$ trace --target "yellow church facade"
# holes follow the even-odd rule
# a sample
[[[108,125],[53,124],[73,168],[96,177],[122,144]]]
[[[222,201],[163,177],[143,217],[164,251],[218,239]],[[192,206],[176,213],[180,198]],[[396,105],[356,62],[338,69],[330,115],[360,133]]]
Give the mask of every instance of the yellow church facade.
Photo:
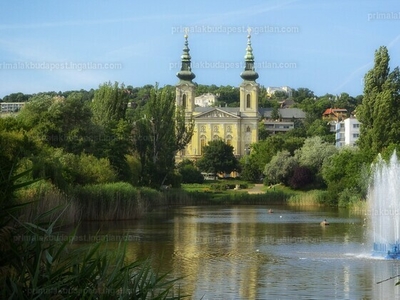
[[[180,159],[185,158],[196,160],[202,156],[202,150],[210,141],[218,139],[222,140],[233,147],[234,154],[238,157],[248,154],[250,150],[250,145],[258,141],[258,122],[260,118],[258,103],[259,86],[256,82],[258,75],[254,68],[254,58],[251,45],[251,37],[249,33],[245,58],[245,69],[240,75],[243,80],[240,86],[240,107],[196,107],[194,103],[195,99],[195,84],[191,81],[196,77],[191,68],[191,58],[189,53],[188,40],[187,34],[185,37],[185,44],[181,58],[182,62],[181,70],[176,74],[180,80],[176,86],[176,105],[184,108],[187,121],[194,119],[194,132],[191,140],[184,151],[180,152]]]

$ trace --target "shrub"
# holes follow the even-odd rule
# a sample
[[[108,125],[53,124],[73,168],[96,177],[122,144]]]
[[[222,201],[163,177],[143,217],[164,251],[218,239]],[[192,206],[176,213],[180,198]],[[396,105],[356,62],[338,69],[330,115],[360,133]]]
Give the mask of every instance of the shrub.
[[[302,166],[298,166],[294,168],[294,169],[292,177],[289,180],[289,186],[294,189],[299,189],[304,187],[313,182],[313,177],[314,177],[312,172],[309,168]]]
[[[182,176],[182,183],[200,183],[200,184],[204,182],[204,178],[200,171],[194,166],[190,165],[184,165],[179,171]]]

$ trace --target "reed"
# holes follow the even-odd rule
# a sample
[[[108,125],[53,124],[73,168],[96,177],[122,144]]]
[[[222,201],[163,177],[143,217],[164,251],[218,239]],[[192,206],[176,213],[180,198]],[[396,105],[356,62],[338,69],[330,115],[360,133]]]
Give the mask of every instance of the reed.
[[[314,190],[312,190],[312,191],[297,193],[293,195],[289,198],[287,202],[289,205],[298,206],[321,206],[324,201],[326,191]]]
[[[361,215],[368,215],[369,213],[369,209],[367,201],[363,200],[358,200],[360,201],[354,201],[350,203],[349,207],[349,211],[354,214]]]
[[[74,190],[74,200],[77,207],[79,207],[79,212],[83,220],[119,220],[136,219],[142,217],[146,212],[155,208],[163,203],[163,196],[161,192],[147,188],[136,188],[127,183],[121,182],[115,183],[90,185],[78,187]]]
[[[42,220],[46,222],[50,222],[56,218],[58,219],[58,225],[67,225],[77,223],[80,219],[80,215],[77,211],[78,209],[72,198],[50,183],[42,180],[31,185],[27,188],[19,190],[16,194],[19,203],[24,204],[19,211],[19,220],[27,222],[31,222],[37,218],[37,216],[42,215]],[[63,214],[60,216],[56,209],[57,208],[63,208]],[[47,212],[45,220],[43,216]]]

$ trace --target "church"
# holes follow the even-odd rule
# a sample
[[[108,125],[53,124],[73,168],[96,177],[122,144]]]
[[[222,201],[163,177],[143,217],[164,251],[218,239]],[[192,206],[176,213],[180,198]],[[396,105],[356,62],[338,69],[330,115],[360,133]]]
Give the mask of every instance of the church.
[[[245,56],[245,66],[244,71],[239,75],[243,80],[240,86],[240,107],[195,107],[195,85],[193,82],[195,75],[191,69],[191,61],[190,50],[188,44],[188,34],[184,36],[185,40],[184,44],[183,53],[181,57],[181,68],[177,75],[179,81],[176,86],[176,106],[185,108],[186,119],[189,120],[193,118],[195,124],[192,138],[185,150],[178,154],[181,159],[185,158],[196,160],[202,156],[202,148],[208,144],[212,140],[220,139],[233,147],[235,156],[240,157],[249,153],[251,144],[258,141],[258,122],[261,116],[258,106],[259,84],[255,81],[259,76],[254,67],[254,61],[253,50],[251,44],[251,35],[249,31],[247,38],[247,46]]]

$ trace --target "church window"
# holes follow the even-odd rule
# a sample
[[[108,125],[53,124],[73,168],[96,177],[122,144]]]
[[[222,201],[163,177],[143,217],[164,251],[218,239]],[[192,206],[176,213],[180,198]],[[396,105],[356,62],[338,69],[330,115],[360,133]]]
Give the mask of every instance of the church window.
[[[250,108],[251,107],[250,94],[247,94],[246,99],[246,108]]]
[[[232,145],[232,141],[233,137],[231,135],[227,135],[226,140],[226,144],[228,145]]]
[[[182,97],[182,104],[183,108],[186,108],[187,103],[185,102],[187,102],[186,98],[186,94],[185,93]]]
[[[251,132],[251,130],[250,126],[247,126],[246,131],[247,132]]]
[[[202,135],[201,137],[200,135],[200,150],[201,148],[200,155],[203,150],[203,147],[206,146],[206,136]]]

